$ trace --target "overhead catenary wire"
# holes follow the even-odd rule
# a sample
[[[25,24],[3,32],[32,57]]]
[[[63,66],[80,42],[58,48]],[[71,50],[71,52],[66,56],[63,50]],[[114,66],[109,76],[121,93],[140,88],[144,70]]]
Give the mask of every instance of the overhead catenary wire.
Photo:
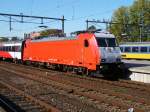
[[[64,33],[64,21],[67,19],[64,19],[64,15],[62,18],[55,18],[40,16],[34,16],[19,14],[21,15],[16,14],[12,14],[0,13],[0,16],[8,17],[9,19],[9,21],[5,20],[2,20],[0,21],[9,22],[9,28],[11,32],[12,28],[11,23],[14,22],[27,23],[42,24],[43,24],[44,20],[50,20],[61,21],[62,23],[62,33]],[[24,18],[32,18],[39,19],[42,21],[40,23],[34,22],[30,22],[24,21]],[[12,20],[12,17],[16,17],[21,18],[20,22],[19,20],[13,18]]]

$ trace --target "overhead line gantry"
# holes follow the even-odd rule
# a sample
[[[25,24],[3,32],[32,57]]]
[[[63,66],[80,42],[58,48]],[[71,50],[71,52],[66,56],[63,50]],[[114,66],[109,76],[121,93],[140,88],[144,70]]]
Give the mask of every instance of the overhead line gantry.
[[[12,28],[12,22],[28,23],[34,23],[32,22],[27,22],[23,19],[26,18],[32,18],[39,19],[42,21],[38,24],[43,24],[44,22],[43,21],[44,19],[51,20],[61,21],[62,23],[62,33],[64,33],[64,22],[66,19],[65,20],[63,15],[62,18],[54,18],[42,16],[37,16],[23,15],[22,13],[20,14],[12,14],[0,13],[0,16],[5,16],[9,18],[9,21],[4,20],[0,20],[0,21],[9,22],[9,29],[11,32]],[[20,22],[19,20],[14,21],[12,17],[19,17],[21,18]]]

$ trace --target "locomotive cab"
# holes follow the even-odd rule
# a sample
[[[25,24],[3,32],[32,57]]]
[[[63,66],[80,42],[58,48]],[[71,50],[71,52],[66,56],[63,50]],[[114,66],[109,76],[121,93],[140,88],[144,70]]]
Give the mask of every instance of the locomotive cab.
[[[99,52],[101,56],[101,63],[102,67],[104,65],[112,65],[117,64],[117,65],[122,63],[121,60],[121,52],[118,44],[114,35],[113,34],[105,33],[96,33],[95,36],[99,50]]]
[[[106,74],[104,75],[109,75],[104,77],[113,77],[115,76],[112,73],[119,74],[116,72],[120,72],[119,70],[123,69],[121,68],[123,64],[123,62],[121,60],[121,51],[118,44],[116,39],[114,35],[113,34],[105,33],[96,33],[95,36],[97,43],[97,44],[99,51],[101,61],[100,66],[97,67],[101,70],[99,71],[103,73],[103,71],[106,72],[102,75]],[[111,76],[110,74],[111,74],[113,75]]]

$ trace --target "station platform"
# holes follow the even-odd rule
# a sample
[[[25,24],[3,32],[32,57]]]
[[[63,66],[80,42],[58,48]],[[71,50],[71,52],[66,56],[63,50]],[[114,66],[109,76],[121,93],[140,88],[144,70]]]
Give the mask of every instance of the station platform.
[[[123,60],[123,62],[124,62],[126,67],[131,71],[130,79],[136,81],[147,83],[150,83],[150,61],[144,60]]]
[[[126,67],[129,68],[130,71],[135,72],[140,72],[150,74],[150,61],[142,60],[123,60],[123,62],[124,62]]]
[[[150,74],[150,66],[145,66],[147,67],[137,67],[129,68],[129,70],[133,72],[137,72],[141,73]]]

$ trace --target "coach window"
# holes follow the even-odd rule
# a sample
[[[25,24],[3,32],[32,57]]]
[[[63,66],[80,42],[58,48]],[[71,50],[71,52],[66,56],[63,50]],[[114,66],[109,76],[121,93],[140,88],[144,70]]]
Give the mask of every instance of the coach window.
[[[15,52],[18,52],[19,46],[15,46]]]
[[[20,52],[21,50],[21,46],[15,46],[15,50],[16,52]]]
[[[84,40],[84,46],[87,47],[89,46],[89,44],[88,40]]]
[[[6,51],[9,51],[9,46],[7,46],[6,49]]]
[[[131,47],[125,47],[124,52],[131,52]]]
[[[5,51],[8,51],[8,47],[6,45],[5,47]]]
[[[121,52],[123,52],[123,47],[120,47]]]
[[[5,46],[5,51],[7,51],[7,46]]]
[[[7,51],[7,46],[5,46],[4,49],[4,51]]]
[[[4,51],[7,51],[7,46],[4,46]]]
[[[18,46],[18,52],[21,52],[21,46]]]
[[[148,47],[148,52],[150,52],[150,47]]]
[[[10,50],[12,53],[12,47],[14,46],[10,46]]]
[[[9,51],[9,46],[7,46],[6,49],[6,51]]]
[[[10,45],[8,51],[11,51],[11,47]]]
[[[2,48],[2,51],[4,51],[4,45]]]
[[[15,46],[12,46],[12,52],[15,52]]]
[[[11,46],[7,46],[7,51],[9,51],[9,47]]]
[[[147,47],[141,47],[140,52],[147,52]]]
[[[132,47],[132,52],[134,53],[139,52],[139,48],[137,47]]]
[[[6,46],[4,46],[3,49],[3,51],[6,51]]]

